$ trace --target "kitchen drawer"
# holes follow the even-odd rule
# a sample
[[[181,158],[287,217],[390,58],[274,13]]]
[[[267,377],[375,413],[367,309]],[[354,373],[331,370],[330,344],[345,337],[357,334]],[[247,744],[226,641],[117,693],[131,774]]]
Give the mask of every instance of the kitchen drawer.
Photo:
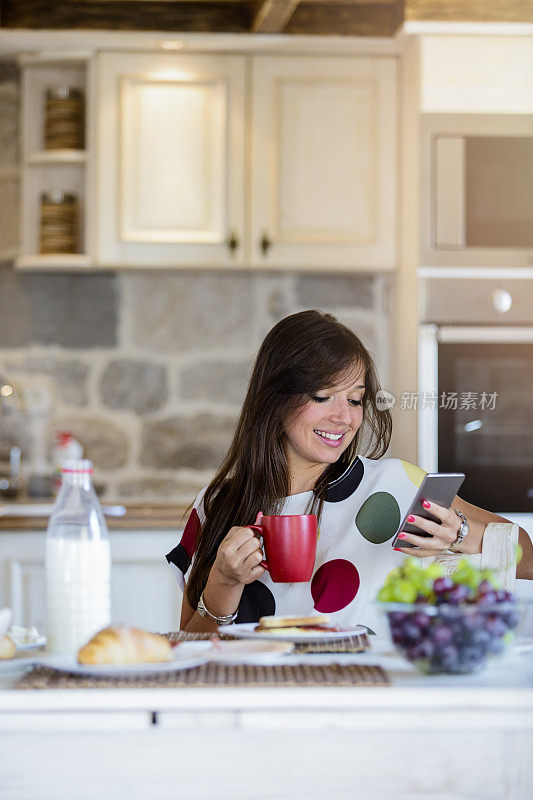
[[[487,279],[465,278],[425,278],[420,281],[421,316],[422,322],[474,324],[533,324],[533,279],[505,279],[491,278]]]

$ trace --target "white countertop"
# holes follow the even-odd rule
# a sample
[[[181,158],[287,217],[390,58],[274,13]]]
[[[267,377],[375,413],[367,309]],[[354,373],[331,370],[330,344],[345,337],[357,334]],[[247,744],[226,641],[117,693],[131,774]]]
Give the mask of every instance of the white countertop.
[[[0,666],[0,794],[4,800],[82,800],[156,797],[160,800],[222,800],[289,800],[352,800],[356,796],[369,800],[428,798],[443,800],[529,800],[533,783],[533,652],[511,651],[476,676],[423,676],[391,651],[387,641],[372,637],[372,651],[361,654],[287,656],[284,662],[381,664],[392,678],[390,687],[147,688],[23,690],[12,688],[28,666]],[[407,757],[410,746],[419,757]]]
[[[431,706],[457,714],[468,709],[505,710],[530,714],[533,729],[533,649],[523,651],[515,645],[502,657],[489,663],[481,673],[472,675],[446,675],[426,676],[419,673],[402,658],[394,653],[386,640],[372,636],[372,650],[361,654],[318,654],[285,656],[283,663],[336,663],[379,664],[387,671],[391,680],[390,687],[299,687],[283,688],[273,687],[197,688],[145,688],[18,690],[13,687],[30,667],[29,662],[0,662],[0,718],[7,713],[49,711],[148,711],[153,712],[264,709],[337,709],[348,710],[382,708],[395,709]]]

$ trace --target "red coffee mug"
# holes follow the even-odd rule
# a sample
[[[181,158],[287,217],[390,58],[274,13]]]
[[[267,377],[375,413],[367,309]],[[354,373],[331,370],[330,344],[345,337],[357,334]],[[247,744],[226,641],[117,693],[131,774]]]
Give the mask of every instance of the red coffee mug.
[[[262,561],[261,565],[268,571],[273,582],[289,583],[298,582],[306,582],[311,579],[315,565],[317,537],[317,515],[273,515],[262,517],[260,524],[246,526],[257,532],[263,539],[266,561]]]

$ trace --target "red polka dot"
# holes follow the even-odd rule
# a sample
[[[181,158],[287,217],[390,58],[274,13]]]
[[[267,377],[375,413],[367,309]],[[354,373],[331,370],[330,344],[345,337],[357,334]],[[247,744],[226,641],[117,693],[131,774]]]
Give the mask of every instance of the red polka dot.
[[[335,559],[324,564],[319,568],[313,577],[311,584],[311,592],[314,602],[315,609],[320,612],[336,612],[346,607],[355,597],[359,588],[360,582],[359,574],[355,566],[349,561],[342,559]]]
[[[195,551],[197,543],[197,537],[201,527],[201,523],[196,509],[193,509],[186,524],[180,543],[184,548],[190,560]]]

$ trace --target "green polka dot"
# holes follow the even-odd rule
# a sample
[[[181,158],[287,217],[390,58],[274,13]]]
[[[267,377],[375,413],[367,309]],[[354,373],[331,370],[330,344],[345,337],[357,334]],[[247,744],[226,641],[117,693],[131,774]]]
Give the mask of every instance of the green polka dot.
[[[419,467],[408,462],[401,460],[402,465],[408,477],[415,486],[419,487],[422,481],[427,473]]]
[[[362,536],[370,542],[376,544],[384,543],[393,537],[400,525],[400,510],[396,500],[389,492],[375,492],[363,503],[356,517],[356,525]]]

